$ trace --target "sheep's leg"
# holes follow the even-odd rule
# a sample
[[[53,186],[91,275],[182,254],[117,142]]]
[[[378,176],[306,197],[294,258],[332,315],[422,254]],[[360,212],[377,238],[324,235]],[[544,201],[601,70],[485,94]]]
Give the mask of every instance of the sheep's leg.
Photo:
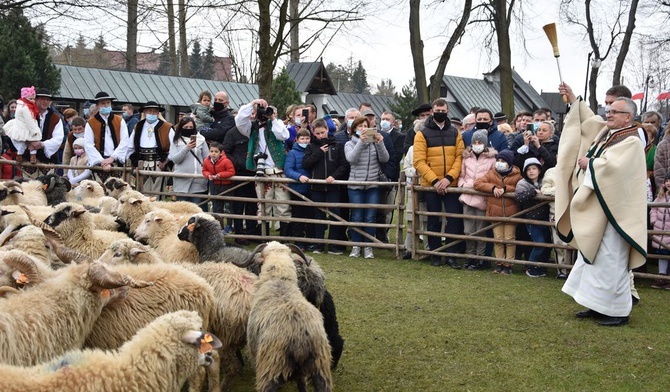
[[[243,367],[238,354],[241,358],[241,353],[237,350],[223,347],[219,349],[220,359],[221,390],[225,391],[229,389],[235,376],[241,372]]]
[[[275,392],[279,391],[286,382],[281,376],[277,381],[269,380],[261,383],[257,383],[257,391],[260,392]]]
[[[17,228],[17,225],[13,224],[9,224],[0,234],[0,246],[4,245],[4,244],[8,239],[13,231]]]
[[[217,350],[212,350],[212,363],[207,367],[208,391],[211,392],[221,392],[220,383],[220,367],[221,359]]]
[[[303,377],[299,377],[297,381],[298,391],[301,392],[307,392],[306,381],[307,380]]]
[[[315,392],[331,392],[332,390],[332,386],[331,384],[326,377],[323,376],[319,373],[312,375],[312,383],[314,387]]]
[[[192,376],[188,379],[189,388],[189,392],[201,392],[206,374],[206,369],[200,366],[199,367],[198,371]]]

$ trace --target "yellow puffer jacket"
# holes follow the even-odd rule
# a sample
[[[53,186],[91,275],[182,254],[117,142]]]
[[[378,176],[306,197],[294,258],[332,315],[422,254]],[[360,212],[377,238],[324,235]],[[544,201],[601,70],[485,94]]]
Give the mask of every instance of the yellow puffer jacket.
[[[457,180],[460,174],[462,163],[462,154],[465,147],[462,137],[456,128],[451,126],[447,129],[440,129],[435,123],[430,116],[426,121],[423,128],[416,135],[414,141],[414,166],[416,170],[421,176],[421,186],[431,186],[435,183],[443,178],[448,178],[451,182],[450,186],[457,186]]]

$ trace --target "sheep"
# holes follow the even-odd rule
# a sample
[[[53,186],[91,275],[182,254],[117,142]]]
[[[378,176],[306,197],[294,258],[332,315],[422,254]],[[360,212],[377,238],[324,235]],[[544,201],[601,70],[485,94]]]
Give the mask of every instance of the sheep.
[[[54,174],[48,174],[48,175],[37,177],[36,180],[41,182],[44,186],[42,187],[47,199],[47,205],[52,206],[68,201],[68,193],[72,188],[69,180],[65,177]]]
[[[110,243],[118,239],[127,238],[124,233],[95,229],[92,218],[91,213],[84,208],[84,206],[74,203],[61,203],[55,209],[53,213],[46,218],[44,222],[51,227],[59,234],[63,237],[66,246],[85,254],[89,255],[93,259],[100,257]]]
[[[289,247],[274,241],[258,247],[263,263],[260,276],[256,284],[257,290],[252,303],[247,329],[247,339],[250,352],[255,361],[257,391],[276,391],[289,381],[296,381],[300,391],[305,391],[307,378],[311,378],[315,391],[332,391],[331,353],[321,314],[316,308],[305,299],[298,287],[298,277],[291,251]]]
[[[134,235],[139,225],[143,220],[145,215],[157,208],[162,208],[174,213],[181,224],[187,220],[190,214],[185,215],[180,212],[175,212],[172,208],[166,208],[174,205],[178,207],[183,206],[190,208],[195,205],[193,203],[183,202],[159,203],[151,202],[149,198],[136,191],[127,191],[120,195],[115,213],[117,217],[127,224],[130,234]]]
[[[70,201],[87,206],[98,207],[100,202],[100,198],[105,196],[103,187],[95,181],[89,180],[82,180],[79,185],[73,188],[69,201]]]
[[[104,189],[108,196],[112,197],[119,200],[120,195],[126,191],[131,190],[131,186],[127,182],[122,179],[110,176],[104,183]]]
[[[161,209],[155,209],[154,211],[147,213],[135,232],[135,239],[148,244],[156,250],[164,262],[185,262],[196,263],[200,260],[198,251],[193,244],[179,240],[177,235],[180,228],[173,214],[168,211]]]
[[[13,237],[6,243],[0,249],[9,251],[14,249],[22,251],[38,260],[46,266],[56,269],[63,266],[63,265],[51,248],[42,230],[32,225],[23,227],[17,231],[13,232]]]
[[[0,233],[0,244],[4,244],[12,233],[19,228],[31,224],[31,221],[24,210],[18,205],[5,205],[0,208],[0,225],[3,229],[2,233]],[[49,206],[30,206],[30,208],[37,220],[45,220],[54,210],[54,208]]]
[[[71,351],[52,361],[28,368],[0,365],[0,390],[7,392],[44,391],[68,392],[73,391],[91,392],[118,391],[158,391],[179,392],[186,379],[196,373],[199,365],[208,366],[211,362],[211,350],[219,346],[220,342],[213,334],[200,332],[203,324],[201,319],[195,311],[179,311],[161,316],[137,332],[135,336],[117,351],[108,352],[100,350],[79,350]]]
[[[41,282],[46,279],[54,277],[57,273],[41,260],[17,249],[9,250],[4,249],[0,251],[0,280],[0,287],[11,287],[16,289],[20,289],[28,286],[32,286]]]
[[[81,347],[105,305],[127,293],[127,287],[140,288],[150,286],[151,282],[135,281],[129,277],[110,270],[101,263],[73,265],[63,270],[54,277],[20,294],[8,297],[0,302],[0,363],[22,366],[30,366],[46,361],[71,349]],[[5,263],[22,263],[28,266],[35,263],[29,258],[14,254],[5,258]]]
[[[0,182],[0,205],[17,205],[21,203],[38,206],[36,205],[44,206],[48,205],[46,195],[44,191],[46,187],[41,181],[36,180],[17,182],[21,179],[14,181]]]
[[[209,261],[239,263],[243,263],[247,261],[252,254],[246,249],[228,246],[225,242],[219,222],[210,218],[204,218],[202,213],[190,217],[184,226],[179,230],[178,237],[180,240],[189,242],[194,245],[198,252],[201,262]]]
[[[97,207],[100,209],[100,213],[108,215],[114,215],[113,214],[117,207],[118,200],[112,197],[108,196],[102,196],[99,200]],[[112,178],[114,177],[109,177]]]

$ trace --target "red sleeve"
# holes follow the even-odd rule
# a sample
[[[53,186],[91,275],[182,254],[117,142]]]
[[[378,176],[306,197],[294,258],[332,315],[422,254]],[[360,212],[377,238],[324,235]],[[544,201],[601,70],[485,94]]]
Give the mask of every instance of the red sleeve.
[[[209,178],[210,175],[214,175],[214,168],[209,157],[208,157],[204,159],[202,171],[203,175],[205,178]]]
[[[222,157],[222,170],[217,174],[219,174],[219,178],[229,178],[235,175],[235,169],[233,164],[231,160],[226,157]]]

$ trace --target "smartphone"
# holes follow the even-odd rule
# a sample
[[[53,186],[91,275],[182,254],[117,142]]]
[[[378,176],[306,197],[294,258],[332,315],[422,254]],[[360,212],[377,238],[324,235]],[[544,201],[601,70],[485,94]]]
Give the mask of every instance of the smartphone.
[[[534,123],[530,123],[526,125],[526,131],[529,132],[534,135],[536,130],[536,124]]]
[[[190,138],[190,142],[192,143],[196,141],[197,136],[195,135],[191,135]]]
[[[377,133],[377,129],[375,128],[367,128],[365,129],[367,138],[367,143],[370,143],[375,141],[375,136]]]
[[[309,120],[309,110],[308,108],[304,108],[303,110],[302,108],[302,116],[308,120]]]

